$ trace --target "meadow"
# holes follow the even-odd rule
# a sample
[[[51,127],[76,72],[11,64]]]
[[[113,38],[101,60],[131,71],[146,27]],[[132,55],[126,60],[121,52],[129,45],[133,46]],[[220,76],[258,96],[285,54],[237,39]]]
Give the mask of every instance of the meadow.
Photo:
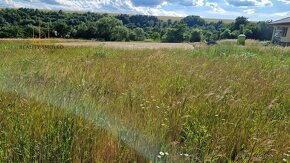
[[[118,49],[101,47],[66,47],[62,49],[19,49],[20,42],[13,43],[2,41],[0,47],[0,162],[290,162],[290,49],[281,47],[265,46],[258,43],[252,43],[245,46],[236,46],[234,42],[223,41],[213,46],[198,46],[193,49]]]

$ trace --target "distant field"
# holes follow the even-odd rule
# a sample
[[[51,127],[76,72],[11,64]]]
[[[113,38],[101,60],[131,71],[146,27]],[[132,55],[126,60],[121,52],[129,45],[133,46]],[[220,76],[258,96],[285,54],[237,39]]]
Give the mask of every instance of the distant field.
[[[40,49],[18,48],[23,42],[13,42],[0,40],[0,162],[187,162],[289,162],[290,142],[290,49],[286,48],[270,46],[264,46],[260,43],[249,40],[246,46],[235,46],[236,42],[225,40],[214,46],[196,46],[192,49],[118,49],[101,46],[93,47],[65,47],[61,49]]]
[[[226,19],[220,19],[206,18],[202,18],[206,20],[205,21],[209,23],[212,22],[217,23],[218,21],[222,21],[223,23],[228,24],[232,23],[236,20]],[[184,17],[178,17],[162,16],[158,16],[159,19],[166,21],[170,19],[176,21],[178,21],[182,19]]]

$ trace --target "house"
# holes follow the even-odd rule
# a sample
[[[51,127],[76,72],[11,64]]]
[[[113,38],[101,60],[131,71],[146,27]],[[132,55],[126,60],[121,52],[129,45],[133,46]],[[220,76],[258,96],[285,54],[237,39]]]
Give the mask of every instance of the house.
[[[272,41],[275,43],[277,43],[285,45],[290,45],[290,17],[286,18],[272,22],[271,24],[273,25],[273,32]]]

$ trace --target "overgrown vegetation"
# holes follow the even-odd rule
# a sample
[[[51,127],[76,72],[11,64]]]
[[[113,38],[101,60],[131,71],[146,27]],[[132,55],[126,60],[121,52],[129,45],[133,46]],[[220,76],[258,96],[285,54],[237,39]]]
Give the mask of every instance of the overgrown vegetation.
[[[37,37],[72,38],[93,39],[109,41],[144,41],[145,39],[150,40],[168,42],[195,42],[237,38],[239,34],[243,33],[240,29],[241,24],[245,26],[244,34],[250,39],[271,40],[272,28],[269,24],[269,21],[263,22],[250,22],[244,17],[239,17],[232,23],[226,24],[221,21],[217,22],[207,22],[198,16],[189,16],[177,21],[173,21],[170,19],[166,21],[158,19],[158,17],[152,16],[134,15],[130,16],[124,14],[112,16],[107,14],[89,13],[68,13],[61,11],[44,11],[20,8],[21,9],[6,9],[0,10],[0,38],[26,38]]]
[[[217,45],[206,47],[197,47],[193,50],[127,50],[99,48],[80,48],[76,47],[61,49],[15,49],[17,44],[0,43],[0,89],[0,162],[143,162],[147,161],[198,162],[253,162],[257,161],[268,162],[276,162],[289,161],[290,85],[290,51],[286,48],[261,46],[257,43],[246,47],[240,47],[228,42],[222,42]]]

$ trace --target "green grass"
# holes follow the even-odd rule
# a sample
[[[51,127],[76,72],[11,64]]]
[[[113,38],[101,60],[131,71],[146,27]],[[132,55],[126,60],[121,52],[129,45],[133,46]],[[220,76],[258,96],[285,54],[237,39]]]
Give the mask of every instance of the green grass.
[[[107,49],[103,47],[93,48],[75,47],[51,50],[47,49],[19,49],[17,43],[0,43],[0,162],[157,162],[167,161],[172,162],[252,162],[256,161],[269,162],[276,162],[289,161],[290,135],[290,53],[289,49],[255,44],[244,47],[239,47],[225,40],[218,45],[197,47],[193,50],[133,50]],[[159,152],[166,152],[170,154],[158,159]]]

